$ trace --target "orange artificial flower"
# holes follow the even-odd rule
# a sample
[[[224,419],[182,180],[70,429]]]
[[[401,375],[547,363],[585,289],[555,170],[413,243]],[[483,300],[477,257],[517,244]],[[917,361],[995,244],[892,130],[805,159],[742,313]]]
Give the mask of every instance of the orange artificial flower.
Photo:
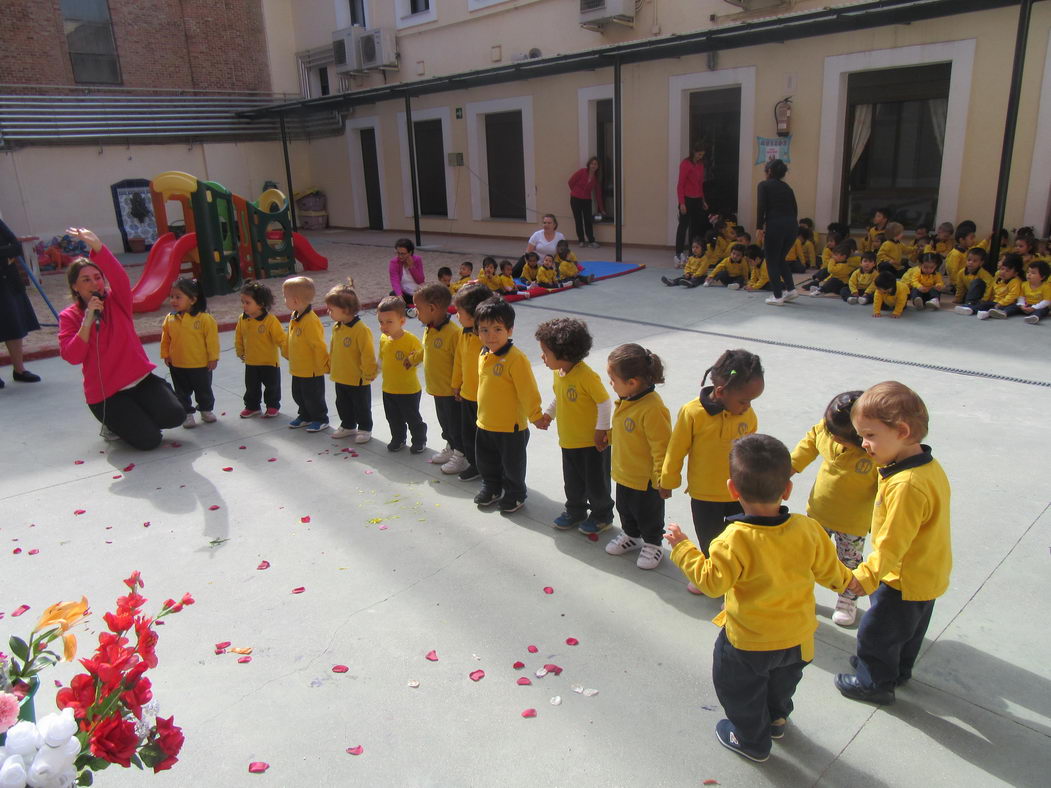
[[[37,633],[56,629],[60,630],[63,641],[64,661],[72,661],[76,654],[77,641],[75,636],[68,631],[88,613],[88,600],[83,596],[80,602],[57,603],[49,607],[44,611],[33,632]]]

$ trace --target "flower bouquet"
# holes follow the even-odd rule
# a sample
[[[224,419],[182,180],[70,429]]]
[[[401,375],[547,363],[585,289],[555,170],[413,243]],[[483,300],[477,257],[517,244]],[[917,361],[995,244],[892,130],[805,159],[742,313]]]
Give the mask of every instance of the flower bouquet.
[[[141,612],[147,600],[137,592],[144,586],[137,570],[124,582],[131,592],[117,599],[115,611],[103,615],[108,631],[102,632],[94,656],[80,661],[85,670],[57,693],[56,704],[60,711],[36,720],[35,698],[41,672],[62,660],[73,661],[78,643],[70,630],[89,613],[87,600],[52,605],[44,612],[27,641],[12,636],[9,642],[11,657],[0,653],[0,788],[68,788],[75,785],[92,785],[94,773],[114,764],[163,771],[175,764],[185,738],[171,718],[158,717],[147,672],[158,665],[155,649],[158,639],[154,626],[161,619],[195,602],[187,593],[178,602],[169,598],[154,618]],[[51,646],[61,637],[63,649],[62,657]]]

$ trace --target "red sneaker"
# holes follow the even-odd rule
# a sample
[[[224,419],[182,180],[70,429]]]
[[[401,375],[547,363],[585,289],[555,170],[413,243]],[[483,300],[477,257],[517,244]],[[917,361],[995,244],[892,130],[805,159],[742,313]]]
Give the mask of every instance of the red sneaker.
[[[265,418],[273,418],[279,415],[280,412],[278,408],[267,408],[265,412],[262,417]]]
[[[240,418],[245,419],[260,415],[260,410],[256,409],[250,409],[246,408],[239,413]]]

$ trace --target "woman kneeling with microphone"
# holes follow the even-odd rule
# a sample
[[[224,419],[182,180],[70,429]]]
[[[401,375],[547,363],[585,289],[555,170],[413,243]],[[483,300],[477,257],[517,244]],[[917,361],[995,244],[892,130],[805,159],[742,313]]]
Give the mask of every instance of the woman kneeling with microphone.
[[[161,430],[181,425],[185,417],[184,410],[168,383],[152,373],[155,365],[150,362],[134,328],[130,281],[122,265],[89,229],[69,227],[67,234],[86,243],[91,250],[90,258],[78,258],[68,267],[67,278],[74,303],[61,312],[59,319],[59,341],[61,357],[69,363],[82,366],[85,394],[89,409],[103,426],[102,435],[109,440],[121,438],[137,449],[148,450],[159,446],[162,439]]]

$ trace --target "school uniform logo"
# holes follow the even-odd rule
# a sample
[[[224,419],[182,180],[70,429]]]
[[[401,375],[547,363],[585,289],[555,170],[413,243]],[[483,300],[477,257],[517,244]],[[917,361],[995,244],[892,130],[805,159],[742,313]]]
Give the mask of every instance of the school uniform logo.
[[[299,326],[295,329],[294,336],[299,338],[302,334],[302,330]]]
[[[352,343],[352,341],[351,337],[345,337],[342,342],[343,346],[346,347],[350,347]]]
[[[257,329],[257,333],[261,335],[265,333],[266,333],[266,328],[264,325],[260,325]]]
[[[395,352],[395,359],[399,361],[403,361],[406,357],[404,352],[399,350]]]
[[[504,369],[504,365],[501,363],[497,363],[493,365],[491,371],[493,376],[502,376]]]
[[[745,435],[747,431],[748,427],[747,422],[742,421],[738,423],[738,427],[737,429],[739,437]]]
[[[860,458],[855,465],[855,471],[860,474],[867,474],[872,470],[873,464],[869,458]]]
[[[636,427],[636,422],[630,417],[626,417],[624,420],[623,425],[626,432],[631,433],[635,431]]]
[[[434,339],[432,345],[434,349],[441,349],[444,343],[443,338],[439,337]]]
[[[196,330],[200,330],[202,327],[202,320],[198,319],[194,321],[193,325],[193,329]]]
[[[571,386],[567,389],[566,396],[567,400],[571,402],[576,402],[578,398],[578,394],[577,390],[575,386]]]

